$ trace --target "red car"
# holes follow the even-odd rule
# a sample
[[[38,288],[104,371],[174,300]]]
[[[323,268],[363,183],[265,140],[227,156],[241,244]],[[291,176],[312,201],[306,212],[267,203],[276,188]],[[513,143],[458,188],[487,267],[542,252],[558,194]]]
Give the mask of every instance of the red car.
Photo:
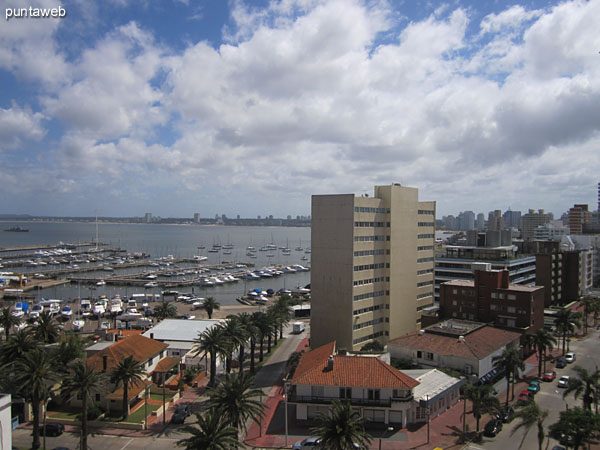
[[[525,390],[521,392],[519,396],[519,400],[524,401],[529,401],[533,396],[533,395],[529,390]]]
[[[554,371],[550,371],[544,373],[542,378],[544,382],[545,381],[550,382],[554,380],[556,376],[556,374]]]

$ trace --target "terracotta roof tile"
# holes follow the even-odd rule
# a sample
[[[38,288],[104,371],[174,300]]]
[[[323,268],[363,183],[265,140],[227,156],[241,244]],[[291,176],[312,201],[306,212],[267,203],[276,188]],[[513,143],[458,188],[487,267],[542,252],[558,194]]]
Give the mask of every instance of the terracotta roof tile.
[[[161,373],[163,372],[167,372],[172,368],[178,365],[181,361],[182,360],[178,357],[166,357],[161,360],[156,366],[156,367],[153,372]]]
[[[296,384],[341,386],[350,387],[373,387],[399,389],[413,389],[419,382],[375,357],[339,355],[333,355],[333,369],[328,369],[328,358],[333,352],[336,343],[330,343],[303,355],[291,383]]]
[[[103,356],[107,356],[107,372],[109,372],[117,366],[119,362],[129,356],[133,356],[134,359],[139,362],[145,362],[150,358],[158,354],[169,345],[140,335],[135,335],[119,341],[87,358],[86,363],[88,366],[99,372],[103,370]]]
[[[464,337],[464,342],[460,341],[457,336],[450,336],[427,332],[421,335],[417,332],[391,340],[387,346],[408,348],[414,350],[428,351],[440,355],[450,355],[459,356],[465,358],[471,358],[482,359],[506,345],[511,343],[519,339],[521,335],[520,333],[499,329],[489,326],[485,326],[467,334]]]

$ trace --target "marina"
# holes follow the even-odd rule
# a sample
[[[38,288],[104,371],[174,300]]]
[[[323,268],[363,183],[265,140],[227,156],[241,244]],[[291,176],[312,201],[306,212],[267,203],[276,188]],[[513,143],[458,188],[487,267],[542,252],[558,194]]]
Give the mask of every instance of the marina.
[[[80,239],[84,235],[95,234],[95,224],[83,223],[26,223],[33,233],[0,235],[0,274],[10,273],[17,278],[4,293],[0,288],[0,295],[7,299],[26,299],[59,298],[69,302],[75,299],[120,296],[124,298],[136,294],[159,295],[166,290],[181,289],[202,297],[213,296],[223,305],[235,305],[252,288],[279,290],[306,286],[310,281],[310,229],[282,227],[233,227],[100,224],[100,238]],[[305,251],[289,251],[288,245],[290,241],[304,244]],[[262,251],[258,251],[251,243],[258,243]],[[68,230],[72,233],[73,239],[67,239]],[[6,225],[24,226],[24,222]],[[300,266],[302,270],[293,269],[294,264]],[[25,282],[19,282],[18,277],[24,278]],[[32,242],[33,237],[42,241]]]

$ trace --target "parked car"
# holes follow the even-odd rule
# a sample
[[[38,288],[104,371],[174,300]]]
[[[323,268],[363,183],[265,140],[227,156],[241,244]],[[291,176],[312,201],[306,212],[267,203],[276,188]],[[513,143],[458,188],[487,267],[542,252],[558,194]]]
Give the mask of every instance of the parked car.
[[[185,422],[185,418],[190,415],[189,405],[185,404],[182,404],[177,406],[173,415],[171,419],[171,422],[175,424],[182,424]]]
[[[568,364],[573,363],[576,359],[576,355],[574,352],[570,352],[565,355],[565,359]]]
[[[43,436],[57,436],[61,435],[64,431],[64,425],[59,423],[49,423],[44,426],[40,427],[40,435]]]
[[[555,371],[549,371],[544,373],[542,379],[544,380],[542,381],[550,382],[554,380],[556,376],[556,375]]]
[[[540,383],[537,381],[531,381],[528,387],[528,391],[529,391],[534,394],[536,394],[540,389]]]
[[[493,437],[497,435],[502,429],[502,421],[498,419],[492,419],[485,425],[484,430],[484,435]]]
[[[556,367],[558,368],[562,368],[566,367],[567,363],[565,359],[566,358],[560,358],[557,360]]]
[[[529,390],[525,390],[521,392],[518,399],[521,402],[527,402],[531,400],[533,396],[533,395]]]
[[[496,417],[504,423],[508,423],[512,421],[514,417],[514,409],[510,406],[509,406],[505,408],[502,408],[496,416]]]
[[[567,375],[562,375],[558,382],[558,387],[563,388],[567,388],[569,384],[570,377]]]
[[[292,450],[311,449],[320,449],[320,438],[311,437],[295,443],[292,448],[294,449]]]

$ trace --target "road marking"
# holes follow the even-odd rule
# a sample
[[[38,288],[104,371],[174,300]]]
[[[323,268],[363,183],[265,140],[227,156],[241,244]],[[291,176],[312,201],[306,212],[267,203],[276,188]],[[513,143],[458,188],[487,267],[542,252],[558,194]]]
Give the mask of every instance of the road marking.
[[[130,444],[130,443],[134,441],[133,437],[132,439],[131,439],[120,449],[123,450]]]

